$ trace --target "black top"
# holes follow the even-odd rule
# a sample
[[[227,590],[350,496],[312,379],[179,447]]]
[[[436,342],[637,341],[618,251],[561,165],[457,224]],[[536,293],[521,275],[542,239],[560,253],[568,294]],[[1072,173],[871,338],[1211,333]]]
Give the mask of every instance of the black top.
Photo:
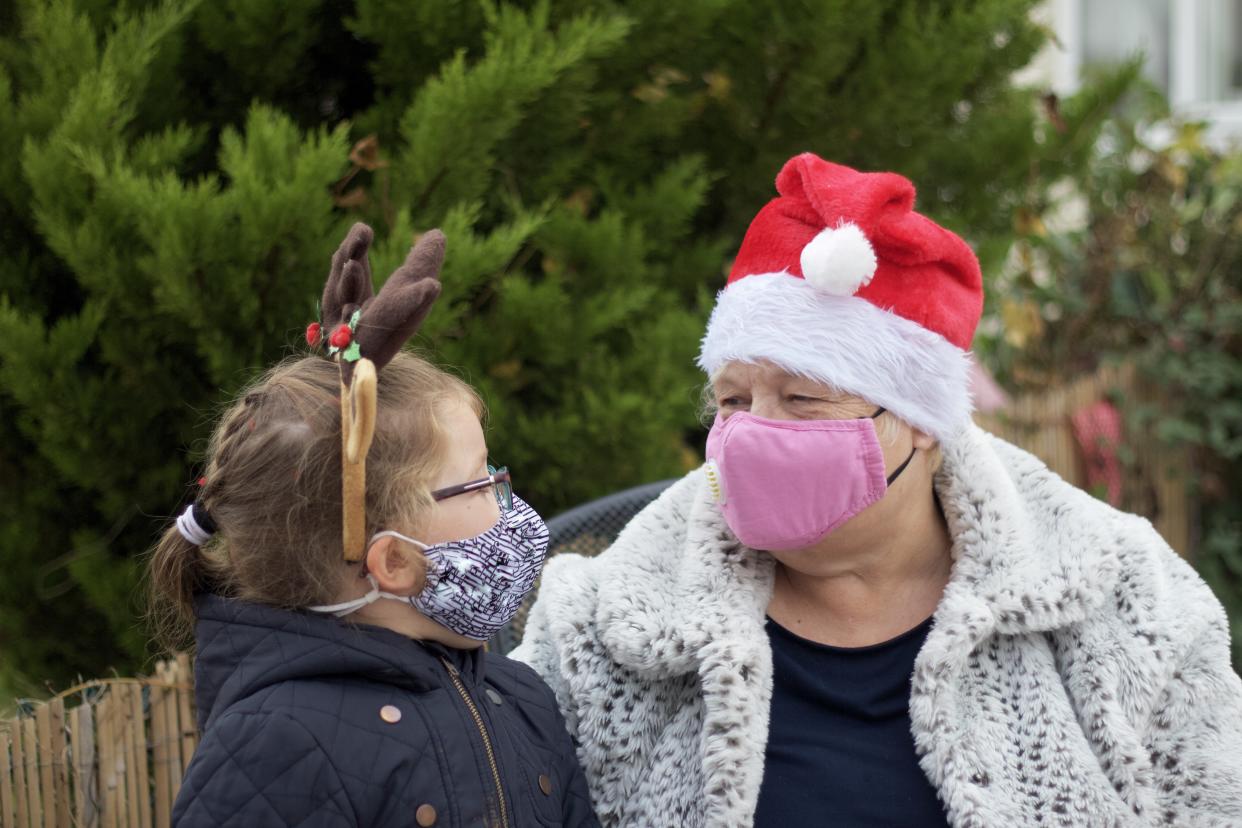
[[[890,641],[864,648],[838,648],[805,640],[768,619],[767,629],[773,652],[774,683],[764,775],[754,824],[756,828],[799,828],[803,826],[884,826],[888,828],[948,826],[944,809],[919,766],[913,742],[908,708],[914,662],[931,626],[931,619]]]

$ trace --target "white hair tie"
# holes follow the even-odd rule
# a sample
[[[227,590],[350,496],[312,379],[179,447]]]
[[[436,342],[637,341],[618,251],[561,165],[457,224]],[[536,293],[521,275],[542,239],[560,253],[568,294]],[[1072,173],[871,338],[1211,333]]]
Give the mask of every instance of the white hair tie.
[[[201,547],[210,540],[216,528],[206,512],[198,503],[190,503],[176,520],[176,527],[183,538],[193,545]],[[211,528],[204,528],[204,524]]]

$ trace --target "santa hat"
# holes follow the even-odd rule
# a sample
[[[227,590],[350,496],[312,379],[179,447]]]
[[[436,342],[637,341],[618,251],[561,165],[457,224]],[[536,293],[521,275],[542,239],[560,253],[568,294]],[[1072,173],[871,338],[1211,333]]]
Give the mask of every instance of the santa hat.
[[[702,342],[699,364],[711,377],[730,361],[767,361],[880,405],[921,431],[944,440],[970,421],[969,347],[984,304],[978,259],[961,238],[914,211],[915,189],[909,180],[894,173],[863,173],[806,153],[787,161],[775,183],[780,195],[760,210],[746,233],[725,288],[719,295]]]

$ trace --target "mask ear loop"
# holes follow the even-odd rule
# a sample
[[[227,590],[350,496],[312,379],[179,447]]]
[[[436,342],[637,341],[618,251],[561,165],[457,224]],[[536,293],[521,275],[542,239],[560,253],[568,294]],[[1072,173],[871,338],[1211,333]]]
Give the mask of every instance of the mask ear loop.
[[[886,479],[886,486],[891,487],[894,482],[908,466],[914,457],[917,450],[913,447],[909,455]]]
[[[367,575],[367,579],[371,585],[371,589],[364,595],[358,598],[335,604],[312,606],[305,608],[313,612],[328,614],[341,618],[359,610],[383,598],[406,602],[409,598],[381,590],[373,576]]]
[[[911,451],[907,458],[886,478],[886,486],[890,488],[897,478],[903,473],[915,456],[917,449],[912,447]],[[873,414],[869,415],[869,419],[875,419],[887,412],[886,408],[880,407]]]

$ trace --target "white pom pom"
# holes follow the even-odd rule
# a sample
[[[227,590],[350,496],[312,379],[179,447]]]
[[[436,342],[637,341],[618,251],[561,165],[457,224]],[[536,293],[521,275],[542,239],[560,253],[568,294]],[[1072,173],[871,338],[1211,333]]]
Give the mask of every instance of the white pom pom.
[[[803,277],[819,290],[835,295],[849,296],[870,282],[875,273],[877,262],[875,252],[866,236],[856,224],[847,223],[837,227],[823,230],[803,248],[800,258]]]

